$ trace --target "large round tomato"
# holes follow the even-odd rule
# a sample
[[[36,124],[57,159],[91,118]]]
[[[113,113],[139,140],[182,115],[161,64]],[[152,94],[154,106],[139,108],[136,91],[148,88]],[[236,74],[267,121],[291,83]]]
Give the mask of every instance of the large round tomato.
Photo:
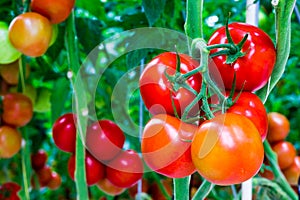
[[[167,78],[165,74],[166,73],[169,75],[174,75],[176,71],[176,67],[177,63],[176,54],[171,52],[167,52],[161,54],[156,57],[149,63],[147,65],[145,69],[141,75],[139,83],[140,87],[140,92],[143,100],[150,113],[154,115],[157,114],[166,113],[174,116],[174,112],[172,104],[172,98],[176,109],[176,110],[179,115],[183,113],[184,109],[188,106],[195,97],[193,93],[186,89],[182,87],[177,90],[179,91],[174,91],[173,87],[171,83]],[[188,56],[180,53],[180,71],[184,74],[198,67],[199,63]],[[201,75],[202,74],[198,73],[186,79],[185,83],[198,92],[200,91],[202,79]],[[195,113],[200,109],[196,105],[191,114]]]
[[[113,184],[118,187],[127,188],[132,186],[135,184],[142,178],[143,174],[143,163],[141,159],[137,153],[133,150],[127,150],[122,152],[118,155],[118,156],[108,163],[108,165],[106,168],[106,175],[108,180]]]
[[[296,150],[292,143],[291,143],[287,141],[280,141],[280,142],[273,144],[272,147],[273,151],[277,154],[278,164],[280,168],[281,169],[283,170],[291,166],[296,156]]]
[[[75,2],[75,0],[32,0],[31,3],[31,10],[40,14],[46,17],[50,20],[51,23],[56,24],[63,22],[70,14],[74,6]]]
[[[66,113],[58,118],[54,124],[52,129],[53,139],[57,147],[63,151],[71,153],[75,151],[76,139],[76,122],[75,124],[76,116],[72,113]]]
[[[251,121],[245,117],[241,115],[233,113],[227,113],[225,114],[219,115],[214,118],[203,123],[196,132],[191,145],[192,159],[195,166],[198,171],[204,178],[213,183],[219,185],[225,185],[238,184],[254,176],[259,170],[263,162],[264,156],[264,149],[260,135],[257,129]]]
[[[40,56],[44,54],[48,48],[51,40],[52,32],[52,26],[47,18],[37,13],[32,12],[28,12],[20,15],[14,18],[9,27],[9,38],[13,46],[18,50],[24,54],[28,56],[35,57]]]
[[[247,40],[242,48],[242,52],[246,54],[243,57],[239,57],[237,60],[230,64],[226,64],[227,55],[221,55],[213,57],[213,60],[219,71],[223,79],[224,83],[226,89],[231,89],[234,77],[234,73],[236,73],[236,89],[240,90],[242,89],[248,91],[255,91],[263,87],[267,82],[273,70],[276,59],[276,51],[273,43],[269,36],[264,32],[260,29],[254,26],[248,24],[242,23],[233,23],[228,25],[229,31],[235,44],[239,43],[247,32],[249,35]],[[225,25],[215,31],[210,38],[207,45],[222,44],[229,43],[226,36]],[[217,52],[221,50],[220,48],[211,50],[211,54]]]
[[[3,96],[3,113],[2,117],[4,121],[5,122],[10,125],[22,127],[20,126],[24,126],[28,123],[29,123],[32,118],[33,114],[33,106],[31,101],[30,98],[25,95],[21,93],[9,93]]]
[[[104,171],[105,173],[105,166],[91,155],[90,153],[86,151],[85,159],[85,163],[86,177],[87,185],[93,185],[100,181],[105,176]],[[75,176],[75,154],[74,154],[69,158],[68,165],[68,172],[71,178],[74,180]]]
[[[296,156],[293,161],[292,165],[290,165],[287,169],[283,170],[283,174],[284,174],[286,178],[289,183],[290,184],[296,186],[294,185],[298,185],[298,182],[300,174],[300,156]]]
[[[147,124],[144,129],[142,137],[141,146],[141,150],[145,161],[150,168],[156,172],[171,178],[181,178],[190,175],[195,171],[195,167],[192,161],[191,156],[191,143],[190,143],[197,128],[195,125],[187,124],[172,116],[163,114],[160,114],[153,117]]]
[[[98,159],[102,161],[105,161],[113,159],[122,149],[123,145],[125,141],[125,136],[121,129],[113,122],[109,120],[100,120],[96,122],[95,122],[88,127],[86,135],[86,146],[90,153]]]
[[[226,111],[229,113],[234,113],[238,114],[243,115],[249,119],[251,120],[258,130],[261,136],[262,140],[263,141],[264,141],[267,135],[268,127],[268,119],[266,110],[263,103],[261,101],[259,97],[252,93],[248,92],[242,92],[238,99],[233,106],[232,106]],[[235,94],[234,98],[238,95],[236,94]]]
[[[0,158],[10,158],[16,154],[21,148],[21,144],[22,140],[21,134],[17,129],[7,126],[1,126],[0,129]]]
[[[267,139],[270,143],[274,143],[285,139],[289,133],[290,131],[290,124],[288,119],[283,114],[275,112],[271,112],[269,113],[268,114],[268,128],[269,126],[268,132]]]

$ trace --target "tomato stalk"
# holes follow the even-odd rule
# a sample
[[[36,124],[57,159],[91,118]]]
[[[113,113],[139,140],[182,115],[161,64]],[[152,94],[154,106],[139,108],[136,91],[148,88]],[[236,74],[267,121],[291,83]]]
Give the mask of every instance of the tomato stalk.
[[[211,183],[206,180],[204,180],[199,188],[193,197],[192,200],[204,199],[206,196],[207,198],[207,196],[213,188],[214,186],[215,185]]]
[[[193,39],[198,38],[203,38],[202,18],[203,2],[203,0],[187,0],[187,4],[186,6],[187,10],[186,11],[187,13],[186,22],[184,26],[186,35]]]
[[[189,198],[189,186],[191,178],[191,176],[186,176],[188,177],[181,178],[177,178],[173,179],[174,187],[174,199],[179,200],[188,200]],[[184,191],[186,192],[183,192]]]

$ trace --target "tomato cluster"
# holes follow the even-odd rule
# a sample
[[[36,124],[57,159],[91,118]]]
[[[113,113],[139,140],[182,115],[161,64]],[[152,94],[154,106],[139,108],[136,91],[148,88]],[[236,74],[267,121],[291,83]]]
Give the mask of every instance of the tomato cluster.
[[[130,149],[126,150],[122,150],[125,140],[125,136],[121,129],[113,122],[109,120],[100,120],[95,122],[90,123],[87,129],[85,141],[86,150],[85,155],[85,165],[87,185],[91,186],[96,184],[100,189],[109,194],[117,194],[122,193],[125,189],[130,187],[137,183],[137,181],[141,179],[143,175],[143,163],[140,157],[135,151]],[[77,136],[76,131],[76,115],[72,113],[66,113],[58,118],[54,124],[52,130],[54,142],[59,149],[72,154],[68,162],[68,171],[71,178],[75,181],[75,171],[76,161],[75,157],[76,139]]]

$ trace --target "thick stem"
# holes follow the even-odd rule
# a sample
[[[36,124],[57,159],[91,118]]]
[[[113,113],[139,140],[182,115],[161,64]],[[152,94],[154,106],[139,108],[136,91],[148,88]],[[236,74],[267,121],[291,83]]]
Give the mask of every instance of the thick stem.
[[[186,9],[187,14],[186,21],[184,26],[186,35],[191,38],[193,39],[198,38],[203,38],[202,18],[203,2],[203,0],[187,0],[187,6],[186,4],[187,11]]]
[[[174,185],[174,199],[177,200],[189,200],[189,188],[191,176],[186,176],[188,177],[180,178],[173,179]]]

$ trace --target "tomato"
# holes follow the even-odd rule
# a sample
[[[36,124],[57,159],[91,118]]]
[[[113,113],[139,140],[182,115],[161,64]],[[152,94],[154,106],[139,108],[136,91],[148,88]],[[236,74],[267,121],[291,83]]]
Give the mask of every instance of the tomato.
[[[3,113],[2,117],[4,121],[5,122],[10,125],[20,127],[24,126],[28,123],[29,123],[32,118],[33,114],[33,106],[31,101],[30,98],[25,95],[21,93],[9,93],[5,95],[4,94],[2,103],[3,105]]]
[[[13,47],[9,39],[8,34],[8,26],[5,22],[1,22],[0,20],[0,56],[1,54],[0,60],[0,64],[8,64],[13,62],[17,60],[21,55],[21,53]]]
[[[51,178],[47,185],[47,187],[51,189],[51,190],[55,190],[59,188],[61,184],[61,176],[57,173],[53,171],[52,170],[51,177]]]
[[[127,188],[132,186],[135,184],[142,178],[143,174],[143,163],[141,159],[137,153],[133,150],[128,150],[121,152],[118,156],[109,162],[106,168],[106,175],[108,180],[113,184],[118,187]]]
[[[296,156],[296,150],[292,143],[291,143],[287,141],[280,141],[280,142],[273,144],[272,147],[273,150],[277,155],[278,160],[278,164],[281,170],[285,169],[292,165],[293,162]]]
[[[141,144],[141,151],[144,159],[147,164],[150,168],[158,173],[171,178],[181,178],[190,175],[195,172],[195,167],[192,161],[191,154],[191,143],[188,141],[192,141],[193,135],[197,128],[195,125],[187,124],[172,116],[163,114],[159,114],[151,118],[149,122],[146,125],[143,132]]]
[[[275,112],[271,112],[269,113],[268,114],[268,125],[269,129],[268,132],[267,139],[270,143],[274,143],[285,139],[289,133],[290,131],[290,125],[289,121],[283,114]]]
[[[292,165],[291,165],[287,168],[284,170],[283,169],[283,173],[289,183],[290,184],[295,186],[298,185],[298,181],[300,174],[300,156],[296,156],[293,161]]]
[[[125,141],[125,136],[121,129],[118,126],[118,125],[113,122],[109,120],[100,120],[98,121],[93,123],[88,127],[86,135],[86,146],[90,153],[98,159],[102,161],[105,161],[113,159],[122,149],[123,145]]]
[[[17,153],[18,153],[21,148],[21,144],[22,140],[21,134],[17,129],[7,126],[1,126],[0,129],[0,158],[10,158],[16,154]]]
[[[267,135],[268,127],[268,119],[266,110],[263,103],[261,101],[259,97],[252,93],[248,92],[242,92],[238,99],[233,106],[232,106],[225,112],[230,113],[234,113],[239,114],[245,116],[249,119],[251,120],[258,130],[261,136],[262,140],[263,141],[264,141]],[[234,99],[237,95],[239,94],[235,94]]]
[[[247,40],[243,46],[241,51],[246,54],[239,58],[231,64],[226,64],[226,60],[227,56],[223,55],[216,56],[212,58],[222,77],[224,82],[225,89],[231,89],[233,81],[234,73],[236,73],[236,89],[241,91],[242,87],[244,91],[255,91],[263,87],[267,82],[271,74],[275,64],[276,58],[276,51],[273,42],[267,34],[257,27],[253,26],[249,24],[241,23],[232,23],[228,25],[230,33],[235,44],[239,43],[247,32],[249,35]],[[226,36],[225,25],[224,27],[219,28],[213,33],[208,42],[208,45],[221,44],[229,43]],[[215,53],[221,50],[220,48],[216,49],[212,49],[210,53]]]
[[[72,153],[75,151],[76,139],[76,116],[72,113],[66,113],[58,118],[55,122],[52,128],[52,133],[54,142],[58,148],[62,150],[63,151]]]
[[[27,56],[36,57],[43,55],[47,50],[49,46],[51,40],[52,34],[52,26],[47,18],[37,13],[31,12],[26,12],[14,18],[9,27],[9,37],[10,41],[15,48]]]
[[[166,113],[174,116],[174,112],[172,104],[172,99],[173,99],[176,110],[179,115],[181,115],[186,107],[190,104],[195,97],[193,93],[182,87],[176,92],[174,90],[172,85],[165,75],[166,72],[169,75],[174,75],[176,71],[176,65],[177,63],[176,54],[171,52],[167,52],[161,54],[156,57],[149,63],[146,66],[140,77],[139,84],[140,88],[140,92],[145,105],[151,114],[156,115],[154,114]],[[180,53],[180,71],[184,74],[198,67],[199,63],[188,56]],[[186,79],[185,83],[198,92],[200,91],[201,87],[202,78],[200,72]],[[198,106],[195,106],[190,114],[195,114],[199,110]]]
[[[50,167],[48,166],[44,166],[44,167],[40,169],[36,172],[38,179],[40,187],[44,187],[47,186],[47,185],[50,181],[52,177],[52,171]]]
[[[254,176],[259,170],[263,162],[264,156],[264,150],[260,135],[257,129],[251,121],[245,117],[241,115],[233,113],[226,113],[221,115],[218,115],[212,119],[205,121],[196,132],[191,145],[192,159],[195,166],[201,176],[213,183],[219,185],[225,185],[238,184],[243,182]]]
[[[33,169],[37,171],[38,170],[44,167],[46,164],[48,157],[47,153],[43,150],[41,148],[38,152],[34,153],[31,154],[31,164]]]
[[[31,3],[31,10],[40,14],[46,17],[50,20],[51,23],[56,24],[63,22],[70,14],[74,6],[75,2],[75,0],[32,0]]]
[[[20,200],[20,198],[19,198],[17,193],[21,190],[20,184],[19,186],[17,183],[13,182],[7,182],[3,184],[0,187],[0,199],[3,200]]]
[[[0,74],[3,79],[9,84],[13,85],[17,85],[19,80],[19,60],[15,60],[17,61],[8,64],[4,64],[0,65]],[[26,79],[29,75],[30,69],[29,65],[26,65],[26,70],[25,75]]]
[[[86,173],[86,177],[87,185],[93,185],[100,181],[100,180],[104,178],[105,174],[104,175],[105,169],[105,168],[103,164],[93,157],[90,153],[86,151],[85,160]],[[68,165],[68,172],[71,178],[74,180],[75,166],[75,154],[74,154],[69,158]]]
[[[125,190],[125,188],[118,187],[114,185],[106,178],[102,179],[96,184],[99,189],[103,192],[107,194],[112,196],[116,196],[122,194]]]
[[[149,191],[149,193],[153,200],[155,199],[160,200],[167,200],[167,199],[162,191],[158,185],[159,184],[155,182],[150,186]],[[166,191],[170,198],[173,194],[172,179],[162,179],[160,180]]]

